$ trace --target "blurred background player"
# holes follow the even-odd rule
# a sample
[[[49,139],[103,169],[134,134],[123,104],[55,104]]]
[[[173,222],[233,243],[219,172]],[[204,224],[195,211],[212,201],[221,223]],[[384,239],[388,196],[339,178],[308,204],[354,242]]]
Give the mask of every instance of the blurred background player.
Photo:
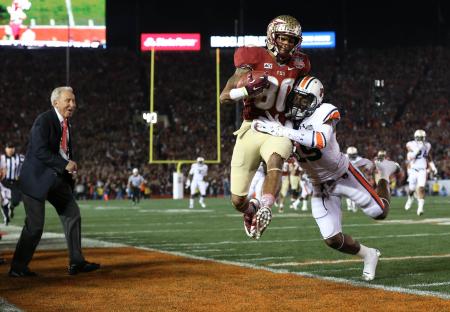
[[[291,191],[291,200],[290,207],[288,208],[292,209],[297,210],[299,201],[298,200],[299,198],[301,169],[298,162],[295,158],[296,157],[291,156],[288,160],[289,166],[289,179]]]
[[[261,162],[252,180],[249,188],[248,197],[250,199],[254,198],[258,200],[259,201],[261,200],[262,190],[262,185],[263,185],[266,174],[266,166],[264,162]]]
[[[14,210],[20,203],[22,199],[22,194],[19,188],[19,181],[20,173],[25,157],[23,154],[16,153],[15,144],[12,142],[7,142],[5,146],[5,153],[0,156],[0,169],[2,172],[1,178],[1,183],[3,187],[8,189],[9,199],[8,197],[9,203],[6,209],[10,218],[14,218]]]
[[[275,204],[278,206],[278,212],[283,214],[284,210],[284,201],[289,191],[290,183],[290,179],[289,174],[290,176],[289,167],[289,163],[287,160],[283,162],[283,164],[281,172],[282,175],[281,180],[281,188],[279,193]]]
[[[280,188],[282,163],[292,154],[292,142],[286,138],[278,138],[251,130],[251,121],[267,114],[278,117],[283,124],[285,120],[284,112],[285,108],[286,93],[278,90],[287,90],[292,87],[296,77],[310,72],[310,64],[308,56],[299,51],[302,39],[302,32],[300,24],[294,17],[287,15],[281,15],[270,21],[267,30],[266,48],[256,47],[241,47],[237,49],[234,56],[235,72],[228,81],[220,96],[221,104],[235,104],[242,101],[244,106],[242,113],[243,121],[239,130],[234,133],[237,137],[233,152],[231,163],[231,200],[234,207],[244,215],[244,230],[249,237],[258,239],[270,223],[272,216],[271,208],[275,201],[275,197]],[[261,161],[265,162],[267,166],[267,174],[264,181],[262,194],[260,203],[254,199],[248,200],[247,194],[251,181]],[[253,71],[265,72],[266,74],[253,78]],[[237,85],[243,80],[247,79],[244,86]]]
[[[18,0],[14,0],[11,5],[6,8],[10,16],[9,28],[7,32],[10,36],[10,40],[20,40],[20,29],[24,21],[27,17],[24,11],[30,8],[31,4],[29,1]]]
[[[130,191],[132,202],[134,206],[140,202],[141,192],[141,186],[144,182],[144,178],[139,174],[139,172],[138,168],[134,168],[132,171],[132,175],[129,176],[128,183],[128,187]]]
[[[192,164],[188,175],[188,179],[186,181],[185,187],[188,188],[190,187],[190,193],[189,208],[192,209],[194,208],[194,198],[197,193],[197,188],[200,193],[199,203],[203,209],[206,207],[204,200],[206,195],[206,190],[208,186],[208,182],[205,181],[205,177],[207,176],[208,172],[208,166],[204,162],[204,157],[197,157],[197,162]]]
[[[363,279],[369,282],[375,278],[376,268],[380,254],[377,249],[364,246],[350,236],[342,232],[342,222],[341,197],[348,197],[355,201],[365,214],[377,220],[385,219],[389,211],[390,204],[389,177],[397,168],[394,162],[386,160],[375,163],[382,177],[375,191],[360,172],[353,167],[348,158],[341,152],[336,137],[336,125],[340,119],[340,113],[334,105],[327,103],[322,103],[324,94],[323,84],[316,77],[306,76],[296,82],[288,98],[288,107],[291,111],[291,117],[294,122],[294,129],[286,127],[275,121],[253,120],[252,129],[265,132],[277,136],[284,136],[296,142],[295,154],[302,167],[311,179],[313,185],[312,214],[315,219],[324,240],[328,246],[340,252],[359,256],[364,260]]]
[[[390,177],[390,186],[391,192],[392,192],[397,189],[404,179],[404,173],[400,165],[396,162],[395,163],[398,168],[396,172]],[[387,154],[386,150],[379,150],[376,157],[373,161],[382,161],[386,159],[389,160],[391,159],[387,156]],[[375,184],[377,184],[380,178],[381,178],[378,172],[375,171],[374,176]]]
[[[425,140],[426,138],[426,131],[419,129],[414,132],[414,140],[410,141],[406,144],[408,167],[408,198],[405,204],[405,210],[409,210],[413,204],[414,198],[414,193],[415,191],[418,203],[417,215],[421,216],[424,212],[425,192],[425,187],[427,180],[427,168],[429,168],[435,177],[437,174],[437,169],[432,159],[431,152],[431,144]]]
[[[346,149],[346,156],[348,157],[351,164],[364,175],[371,185],[373,185],[373,182],[371,178],[372,174],[373,164],[370,160],[362,157],[358,155],[358,151],[356,147],[351,146]],[[348,198],[346,198],[347,210],[350,211],[357,212],[357,208],[355,202]]]
[[[313,189],[312,184],[306,172],[302,171],[300,183],[301,190],[300,199],[301,203],[302,201],[302,206],[301,211],[308,211],[308,202],[312,195]]]

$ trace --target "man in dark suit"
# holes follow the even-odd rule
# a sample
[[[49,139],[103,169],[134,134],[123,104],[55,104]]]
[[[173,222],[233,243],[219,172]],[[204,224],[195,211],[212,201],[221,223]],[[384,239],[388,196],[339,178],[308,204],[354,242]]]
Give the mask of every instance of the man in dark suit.
[[[27,150],[21,172],[20,183],[26,215],[25,223],[12,260],[9,276],[14,277],[33,276],[37,275],[29,269],[28,265],[42,236],[45,217],[45,201],[47,200],[55,207],[63,226],[68,248],[70,261],[68,271],[70,275],[97,270],[100,266],[99,264],[87,262],[82,254],[81,245],[81,219],[79,207],[75,200],[73,193],[74,179],[77,169],[77,164],[73,160],[72,135],[69,120],[76,108],[75,96],[71,87],[58,87],[51,93],[51,101],[53,108],[39,115],[34,122],[30,134]]]

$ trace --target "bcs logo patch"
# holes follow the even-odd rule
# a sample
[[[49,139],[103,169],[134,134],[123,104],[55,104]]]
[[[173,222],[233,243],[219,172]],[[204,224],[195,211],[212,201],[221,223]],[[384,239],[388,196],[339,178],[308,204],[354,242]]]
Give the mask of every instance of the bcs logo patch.
[[[271,63],[264,63],[264,69],[272,69],[273,68],[273,64]]]

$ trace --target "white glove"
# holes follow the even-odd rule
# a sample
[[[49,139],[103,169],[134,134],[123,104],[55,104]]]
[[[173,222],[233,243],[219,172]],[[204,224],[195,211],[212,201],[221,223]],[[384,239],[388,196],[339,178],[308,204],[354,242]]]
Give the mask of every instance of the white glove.
[[[256,131],[269,134],[273,136],[281,137],[284,136],[284,128],[280,123],[266,120],[266,121],[256,119],[252,121],[252,123],[251,128]]]
[[[186,189],[190,187],[191,183],[190,179],[187,179],[185,183],[185,187]]]

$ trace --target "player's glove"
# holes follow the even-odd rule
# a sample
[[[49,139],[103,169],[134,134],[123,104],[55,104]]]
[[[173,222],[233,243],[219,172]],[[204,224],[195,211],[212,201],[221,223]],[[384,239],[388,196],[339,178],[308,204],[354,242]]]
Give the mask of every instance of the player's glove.
[[[265,74],[262,76],[257,78],[253,78],[252,74],[250,71],[247,76],[247,83],[245,87],[248,96],[254,96],[259,94],[263,92],[264,89],[269,88],[270,84],[268,80],[268,76],[269,75]]]
[[[267,121],[259,120],[253,120],[252,123],[251,128],[256,131],[269,134],[273,136],[281,137],[284,136],[284,132],[285,128],[279,123],[271,121],[265,120]]]
[[[185,187],[186,189],[190,187],[191,183],[190,179],[187,179],[185,183]]]

